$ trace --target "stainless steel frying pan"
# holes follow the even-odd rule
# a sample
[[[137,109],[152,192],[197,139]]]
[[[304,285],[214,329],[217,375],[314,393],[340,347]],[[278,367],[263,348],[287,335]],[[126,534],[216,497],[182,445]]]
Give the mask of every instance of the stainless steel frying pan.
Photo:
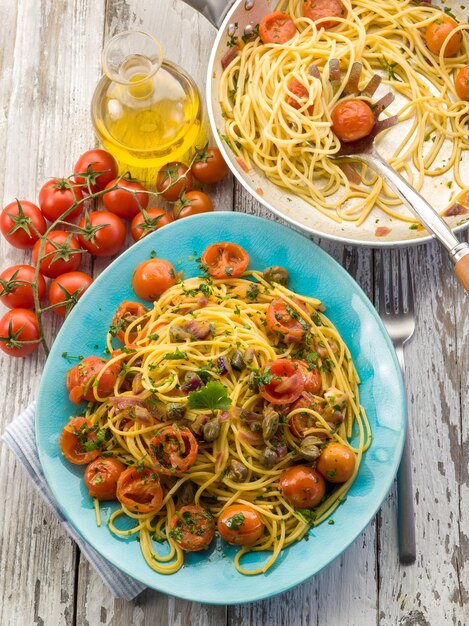
[[[409,223],[389,218],[379,211],[358,228],[354,223],[346,222],[338,224],[322,214],[300,198],[289,194],[272,183],[256,168],[245,174],[236,161],[232,152],[219,137],[218,129],[223,134],[224,124],[218,99],[218,84],[222,72],[221,61],[227,51],[227,42],[232,34],[241,36],[258,24],[264,15],[274,10],[278,0],[183,0],[202,14],[219,30],[211,54],[207,77],[207,104],[211,125],[217,142],[234,175],[251,194],[268,209],[296,227],[315,235],[352,244],[378,247],[396,247],[422,243],[432,239],[428,232],[409,229]],[[450,202],[453,184],[450,173],[428,180],[422,192],[437,210],[444,209]],[[405,130],[404,123],[396,126],[383,136],[379,143],[380,151],[389,155],[400,142]],[[462,22],[467,21],[457,0],[447,0],[446,4]],[[454,216],[446,220],[455,233],[469,224],[461,224],[461,216]],[[380,226],[387,226],[393,230],[385,238],[375,236],[377,218]],[[394,110],[389,106],[391,112],[396,112],[402,103],[397,96]],[[462,173],[469,170],[469,157],[461,169]],[[401,211],[410,216],[409,210],[403,207]],[[262,189],[264,193],[260,195],[257,189]]]

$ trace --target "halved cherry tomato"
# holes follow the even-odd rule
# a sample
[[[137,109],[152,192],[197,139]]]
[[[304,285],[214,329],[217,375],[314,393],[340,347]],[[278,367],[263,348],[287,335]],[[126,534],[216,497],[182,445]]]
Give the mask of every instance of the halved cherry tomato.
[[[32,311],[22,308],[15,308],[8,311],[0,320],[0,349],[9,356],[20,357],[26,356],[31,354],[38,349],[40,335],[37,316]],[[35,343],[23,343],[31,341]]]
[[[457,94],[461,100],[469,101],[469,65],[467,65],[461,69],[456,76],[455,81],[455,88]]]
[[[211,199],[205,192],[195,190],[197,191],[183,192],[178,201],[174,206],[174,214],[176,219],[180,219],[194,215],[213,211],[213,204]]]
[[[59,441],[63,456],[71,463],[79,465],[84,465],[89,463],[99,456],[101,447],[99,443],[97,429],[93,427],[88,419],[83,417],[74,417],[63,428]]]
[[[339,102],[333,110],[331,114],[332,124],[332,131],[341,141],[346,142],[356,141],[369,135],[375,125],[375,121],[372,110],[366,102],[356,99],[347,99]]]
[[[210,511],[199,506],[193,505],[189,505],[181,508],[171,519],[168,526],[169,534],[178,545],[184,550],[188,552],[196,552],[206,549],[214,538],[215,528],[215,521]]]
[[[303,10],[304,17],[308,18],[315,22],[324,18],[332,18],[317,24],[318,28],[330,29],[338,25],[339,22],[334,18],[346,18],[346,11],[344,6],[340,0],[305,0]]]
[[[116,362],[109,366],[107,361],[100,357],[94,356],[90,356],[85,358],[67,372],[66,379],[66,386],[70,393],[70,400],[78,405],[84,400],[91,401],[95,401],[95,389],[98,396],[103,397],[111,395],[121,369],[121,362]],[[103,369],[104,370],[98,382],[97,377]]]
[[[350,479],[354,472],[355,468],[355,454],[349,447],[337,442],[331,442],[323,450],[317,462],[317,469],[328,482],[335,483],[343,483]]]
[[[321,390],[322,382],[320,372],[318,368],[316,367],[312,369],[309,368],[308,363],[302,360],[294,360],[293,362],[298,365],[299,369],[304,381],[304,390],[313,394],[318,395]]]
[[[87,231],[86,234],[82,232],[77,236],[82,247],[95,256],[112,256],[118,253],[122,248],[124,244],[126,235],[126,230],[125,225],[121,218],[109,211],[98,211],[87,214],[80,222],[79,227]],[[96,226],[100,228],[95,230]]]
[[[158,174],[156,183],[157,191],[167,200],[173,202],[177,201],[183,191],[189,192],[192,189],[193,179],[190,169],[184,164],[180,162],[171,162],[162,167]]]
[[[149,202],[149,194],[145,192],[145,187],[138,181],[122,179],[113,179],[107,185],[105,189],[111,189],[117,185],[117,189],[104,193],[103,202],[107,210],[123,219],[131,219],[139,213],[141,209],[146,209]]]
[[[299,314],[294,310],[282,299],[276,299],[271,302],[267,310],[266,319],[268,329],[273,333],[279,335],[281,339],[287,343],[301,343],[306,335],[307,326],[306,322],[302,320]],[[295,299],[295,302],[302,308],[306,309],[302,303]]]
[[[266,15],[262,19],[259,25],[259,36],[264,44],[272,43],[281,44],[288,42],[294,37],[297,32],[297,29],[291,17],[283,12],[278,11]]]
[[[112,325],[111,334],[124,344],[125,342],[125,332],[130,324],[143,315],[148,310],[141,303],[129,301],[123,301],[119,306],[112,320]],[[128,343],[134,343],[138,335],[136,329],[129,334]]]
[[[217,147],[209,147],[198,151],[194,162],[191,168],[191,170],[195,178],[202,183],[211,184],[221,181],[228,173],[229,169],[220,151]]]
[[[29,309],[34,308],[34,299],[32,287],[28,284],[24,284],[26,281],[30,283],[34,281],[35,268],[29,265],[15,265],[4,270],[0,275],[0,300],[7,308],[22,308]],[[44,297],[46,286],[44,278],[39,273],[37,282],[38,294],[40,300]]]
[[[157,471],[163,474],[179,476],[189,469],[195,463],[198,452],[198,444],[192,432],[187,428],[180,429],[175,424],[164,428],[155,435],[150,441],[149,453],[153,464]]]
[[[287,359],[277,359],[277,360],[267,364],[264,369],[264,375],[271,377],[270,382],[260,387],[259,391],[264,398],[273,404],[290,404],[299,398],[303,391],[304,387],[304,382],[303,377],[298,367],[291,361]]]
[[[237,244],[229,242],[221,242],[210,245],[203,252],[201,259],[202,264],[206,266],[209,274],[215,278],[238,277],[242,275],[248,267],[249,261],[249,255],[242,247]]]
[[[65,179],[55,178],[46,182],[42,187],[38,194],[39,205],[44,216],[51,222],[53,222],[63,216],[65,212],[69,210],[73,204],[82,200],[83,196],[80,186],[74,185]],[[65,219],[71,221],[78,217],[84,209],[83,204],[80,204],[68,214]]]
[[[68,232],[60,230],[53,230],[47,236],[43,251],[42,260],[40,264],[40,272],[45,276],[52,278],[59,276],[67,272],[75,271],[78,267],[81,261],[82,252],[76,252],[82,250],[77,237]],[[40,246],[41,241],[37,241],[34,245],[32,252],[32,259],[35,266],[38,262]]]
[[[161,507],[164,495],[159,476],[152,470],[147,468],[141,469],[133,467],[128,467],[125,471],[120,474],[117,485],[117,498],[130,512],[144,514],[158,511]]]
[[[5,207],[0,215],[0,230],[7,241],[14,247],[21,249],[25,249],[32,248],[39,237],[38,232],[41,236],[46,232],[47,228],[46,222],[39,208],[31,202],[24,200],[16,200]]]
[[[222,511],[218,519],[217,527],[221,537],[231,545],[237,545],[250,546],[256,543],[263,533],[265,525],[259,513],[251,507],[241,504],[235,504],[228,507]]]
[[[82,154],[76,163],[74,169],[74,179],[77,185],[83,185],[83,191],[95,193],[100,190],[104,190],[110,181],[116,178],[118,174],[118,167],[115,158],[107,151],[100,149],[92,149]],[[86,182],[86,178],[77,174],[91,174],[89,181],[89,190]]]
[[[427,46],[434,55],[439,55],[444,42],[450,34],[459,25],[456,21],[450,17],[442,14],[433,22],[426,27],[425,38]],[[449,57],[454,56],[459,53],[462,42],[462,33],[459,31],[452,35],[449,39],[444,52],[444,57]]]
[[[112,457],[106,458],[102,457],[98,457],[87,466],[84,475],[84,481],[89,493],[90,497],[96,498],[101,501],[112,500],[116,500],[116,494],[118,478],[127,467],[117,459]]]
[[[299,438],[302,438],[306,436],[306,431],[316,426],[316,418],[310,414],[306,413],[297,413],[288,420],[288,426],[293,435]],[[304,391],[298,400],[293,403],[291,407],[291,411],[303,408],[310,408],[314,410],[318,410],[318,402],[311,393]]]
[[[307,88],[294,77],[291,77],[287,84],[288,90],[294,94],[294,96],[287,96],[286,100],[287,104],[298,110],[303,106],[309,97],[309,92]],[[310,115],[314,112],[314,107],[312,105],[308,107],[307,111]]]
[[[53,310],[56,314],[63,317],[69,312],[86,291],[93,281],[92,277],[85,272],[68,272],[59,276],[53,280],[49,288],[49,304],[54,305],[64,302],[67,303],[63,306],[56,306]]]
[[[163,293],[168,289],[176,284],[177,280],[177,276],[176,271],[172,264],[163,259],[154,258],[146,261],[137,266],[132,278],[132,286],[137,296],[148,301],[154,301]]]
[[[154,208],[156,209],[149,209],[145,211],[140,211],[133,219],[131,223],[131,233],[134,240],[137,241],[141,239],[150,233],[153,232],[174,221],[172,216],[166,210]]]
[[[310,467],[302,465],[298,465],[290,467],[282,472],[279,479],[279,488],[285,498],[293,507],[309,509],[317,506],[325,495],[326,485],[323,476]]]

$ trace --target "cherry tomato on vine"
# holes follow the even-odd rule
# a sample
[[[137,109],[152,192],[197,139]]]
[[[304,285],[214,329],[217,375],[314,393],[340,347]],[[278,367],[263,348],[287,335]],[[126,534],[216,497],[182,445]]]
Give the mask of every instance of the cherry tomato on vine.
[[[220,151],[217,147],[209,147],[201,150],[197,150],[195,160],[191,168],[191,171],[196,179],[201,183],[212,184],[221,181],[228,173],[229,169]]]
[[[73,204],[82,200],[83,196],[80,186],[74,185],[65,179],[54,178],[46,182],[41,189],[38,196],[40,209],[47,220],[53,222],[64,215],[65,212],[70,209]],[[79,216],[83,209],[83,204],[80,204],[67,215],[64,219],[67,221],[71,221]]]
[[[213,211],[213,204],[211,199],[208,195],[201,191],[190,191],[186,193],[183,192],[177,203],[174,206],[174,212],[176,219],[180,219],[194,215]]]
[[[145,191],[145,187],[139,182],[134,180],[118,179],[114,179],[109,182],[105,189],[111,189],[116,185],[118,188],[103,195],[103,202],[106,209],[123,219],[131,219],[137,215],[141,209],[146,209],[149,202],[149,195]]]
[[[196,552],[206,549],[214,538],[215,528],[215,521],[210,511],[199,506],[195,505],[188,505],[181,508],[171,519],[168,526],[169,534],[178,545],[184,550],[188,552]]]
[[[130,466],[119,477],[117,485],[117,499],[128,509],[134,513],[149,513],[158,511],[161,507],[164,495],[159,476],[154,470],[147,468],[142,469]]]
[[[22,357],[31,354],[38,349],[39,345],[40,332],[37,317],[32,311],[22,308],[15,308],[7,312],[0,320],[0,350],[11,356],[18,357]],[[22,343],[32,341],[36,343]]]
[[[117,483],[120,476],[126,467],[122,462],[115,458],[111,457],[107,458],[101,457],[96,457],[86,468],[84,475],[84,481],[89,493],[90,497],[94,497],[101,501],[116,500]]]
[[[323,449],[317,463],[317,470],[326,480],[332,483],[344,483],[352,477],[355,469],[355,454],[349,447],[337,442],[331,442]]]
[[[73,307],[93,282],[93,278],[89,275],[83,272],[75,271],[77,272],[68,272],[59,276],[53,280],[49,288],[48,298],[51,305],[56,305],[63,302],[65,306],[57,306],[52,309],[56,314],[62,317],[69,313]]]
[[[176,284],[177,276],[175,268],[167,260],[155,258],[142,262],[136,269],[132,278],[132,286],[137,296],[144,300],[150,301],[154,301],[164,292],[171,287]]]
[[[461,100],[469,101],[469,65],[467,65],[461,69],[456,76],[455,81],[455,88],[457,94]]]
[[[297,32],[297,29],[293,21],[290,16],[280,11],[278,11],[265,15],[262,19],[259,25],[259,35],[263,43],[266,44],[271,43],[282,44],[287,42],[293,38]]]
[[[150,209],[139,212],[133,219],[131,223],[131,233],[134,240],[137,241],[141,239],[150,233],[155,231],[173,221],[173,218],[166,210],[154,208],[156,209]]]
[[[202,254],[201,259],[202,264],[207,267],[208,273],[215,278],[240,277],[248,267],[250,258],[247,252],[240,245],[230,242],[218,242],[207,247]]]
[[[342,18],[346,17],[346,11],[344,6],[340,0],[305,0],[303,10],[304,17],[308,18],[315,22],[324,18],[332,18],[317,24],[318,28],[330,29],[338,25],[338,21],[333,18]]]
[[[249,506],[241,504],[234,504],[223,510],[218,519],[217,527],[220,534],[223,539],[230,544],[248,546],[255,544],[262,535],[264,530],[265,525],[259,513],[253,508]]]
[[[118,168],[117,163],[113,156],[107,151],[100,149],[92,149],[82,154],[76,163],[74,169],[74,179],[77,184],[83,186],[84,191],[95,193],[100,190],[104,190],[108,183],[117,177],[118,173]],[[87,183],[87,179],[83,175],[89,175],[89,186]]]
[[[34,299],[32,286],[28,284],[23,284],[23,280],[30,283],[34,281],[35,268],[29,265],[15,265],[4,270],[0,275],[0,301],[9,308],[21,308],[30,309],[34,308]],[[45,296],[46,285],[43,277],[39,273],[37,285],[39,300]]]
[[[299,398],[304,389],[304,379],[298,367],[291,360],[285,359],[278,359],[267,364],[264,369],[265,376],[268,377],[268,381],[258,389],[265,399],[273,404],[290,404]]]
[[[0,230],[7,241],[15,248],[24,249],[32,248],[39,237],[45,233],[47,229],[46,222],[39,208],[31,202],[24,200],[16,200],[5,207],[0,216]]]
[[[82,219],[79,224],[80,229],[86,232],[80,232],[78,239],[82,247],[95,256],[112,256],[118,253],[122,248],[125,242],[126,232],[125,224],[120,217],[108,211],[98,211],[91,213],[87,213]]]
[[[63,456],[71,463],[79,465],[84,465],[89,463],[99,456],[102,442],[99,442],[99,434],[88,419],[84,417],[74,417],[63,427],[59,442]]]
[[[347,99],[341,101],[336,105],[331,114],[332,124],[332,131],[341,141],[346,142],[356,141],[369,135],[375,125],[375,121],[373,113],[369,105],[362,100],[354,99]]]
[[[180,162],[171,162],[162,167],[157,176],[157,180],[156,184],[157,190],[166,200],[174,202],[179,198],[183,190],[189,191],[192,189],[193,179],[190,169],[184,164]]]
[[[60,230],[55,230],[48,233],[40,265],[40,272],[45,276],[52,278],[59,276],[64,273],[76,270],[80,264],[82,252],[76,252],[82,250],[77,237],[68,232]],[[41,241],[37,241],[34,245],[32,253],[32,259],[35,266],[38,262],[40,246]]]
[[[458,23],[453,19],[446,15],[441,15],[433,22],[427,26],[425,34],[425,40],[428,48],[434,55],[439,55],[444,42],[453,30],[458,27]],[[462,42],[462,33],[459,31],[453,34],[449,39],[444,52],[444,57],[449,57],[454,56],[459,53]]]
[[[325,495],[326,485],[323,476],[311,467],[300,465],[290,467],[282,472],[279,479],[279,488],[285,498],[290,504],[296,508],[303,508],[308,509],[316,507]]]
[[[66,384],[71,402],[78,404],[84,400],[91,401],[95,401],[95,388],[96,394],[100,397],[105,397],[111,395],[122,366],[121,362],[115,362],[110,365],[105,359],[95,356],[89,356],[84,358],[67,372],[66,379]]]

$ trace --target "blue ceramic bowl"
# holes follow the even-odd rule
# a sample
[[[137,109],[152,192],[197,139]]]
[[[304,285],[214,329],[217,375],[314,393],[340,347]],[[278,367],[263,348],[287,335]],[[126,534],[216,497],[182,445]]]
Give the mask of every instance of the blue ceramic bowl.
[[[344,269],[307,238],[274,222],[238,213],[217,213],[197,216],[172,223],[133,246],[115,261],[96,280],[68,318],[56,339],[44,370],[37,408],[36,431],[39,454],[47,481],[64,514],[86,541],[114,565],[151,588],[188,600],[218,604],[236,604],[267,598],[293,587],[319,571],[344,551],[372,519],[389,491],[397,470],[403,446],[405,427],[405,394],[399,366],[389,338],[374,308],[364,293]],[[334,525],[325,523],[311,530],[308,541],[302,541],[284,550],[273,567],[265,574],[253,578],[240,575],[232,565],[235,550],[219,540],[208,552],[187,555],[184,568],[167,577],[156,573],[146,565],[136,538],[118,539],[108,531],[105,521],[116,505],[105,503],[102,508],[104,523],[102,527],[96,527],[93,507],[82,481],[83,468],[72,466],[62,457],[58,441],[60,432],[70,415],[77,413],[77,407],[70,403],[65,385],[65,375],[71,364],[61,355],[101,355],[105,345],[105,336],[115,311],[123,299],[136,299],[131,287],[131,276],[136,265],[149,258],[152,251],[171,262],[188,277],[199,274],[195,257],[209,244],[222,240],[236,242],[248,251],[251,258],[250,267],[260,269],[275,264],[288,268],[291,278],[289,286],[297,292],[320,298],[326,307],[326,314],[336,326],[350,350],[362,382],[360,387],[361,399],[371,423],[373,441],[345,503],[333,514]],[[265,561],[265,555],[253,552],[245,560],[253,565]]]

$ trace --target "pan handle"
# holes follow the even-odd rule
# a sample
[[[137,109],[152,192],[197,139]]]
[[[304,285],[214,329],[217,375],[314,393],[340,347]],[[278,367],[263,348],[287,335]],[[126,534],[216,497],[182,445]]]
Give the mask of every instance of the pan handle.
[[[230,8],[234,3],[235,0],[182,0],[187,4],[192,7],[207,18],[218,30],[225,16]]]

